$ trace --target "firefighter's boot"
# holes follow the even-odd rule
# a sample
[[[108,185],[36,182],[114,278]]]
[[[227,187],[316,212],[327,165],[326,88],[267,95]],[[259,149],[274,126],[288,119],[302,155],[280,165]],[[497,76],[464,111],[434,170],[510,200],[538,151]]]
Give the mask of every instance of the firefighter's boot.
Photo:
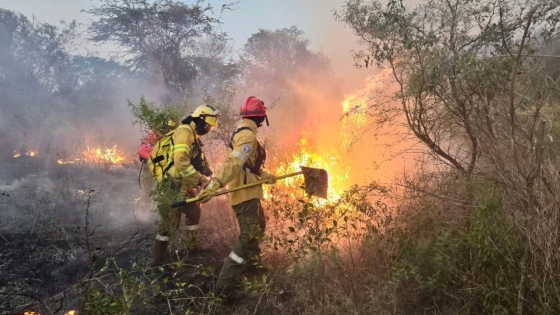
[[[167,251],[169,240],[163,240],[161,239],[166,237],[161,237],[158,233],[158,238],[154,241],[150,256],[148,263],[150,267],[157,267],[165,264],[167,259]]]

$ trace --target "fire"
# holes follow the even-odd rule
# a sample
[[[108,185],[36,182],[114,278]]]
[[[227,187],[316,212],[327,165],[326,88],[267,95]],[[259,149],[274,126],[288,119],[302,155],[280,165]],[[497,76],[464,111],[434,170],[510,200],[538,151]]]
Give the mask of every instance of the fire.
[[[277,176],[300,171],[300,166],[319,168],[326,170],[329,177],[328,203],[338,201],[345,191],[355,184],[364,184],[373,179],[373,173],[375,160],[381,158],[382,151],[376,148],[372,137],[364,136],[372,127],[373,120],[370,111],[374,102],[382,101],[391,93],[385,84],[390,78],[391,71],[383,71],[378,74],[367,78],[362,86],[340,100],[332,98],[322,90],[294,81],[293,88],[301,94],[302,103],[306,104],[308,115],[307,119],[301,124],[300,132],[289,132],[280,140],[290,147],[283,157],[279,157],[271,171]],[[274,189],[290,194],[289,189],[303,184],[303,175],[280,180],[274,185]],[[274,117],[289,126],[290,121],[283,117]],[[266,194],[270,195],[270,188],[265,185]],[[317,200],[318,204],[322,205],[326,202]]]
[[[15,151],[14,152],[13,157],[16,158],[21,157],[23,155],[31,157],[34,157],[38,154],[34,151],[27,151],[23,153],[22,153]]]
[[[367,116],[363,113],[367,108],[367,98],[358,94],[354,94],[349,96],[342,102],[343,114],[345,117],[344,122],[351,122],[355,124],[355,126],[359,128],[364,126],[368,123]]]
[[[343,142],[345,147],[348,148],[357,141],[356,134],[361,134],[368,130],[372,122],[369,112],[375,103],[380,104],[387,103],[393,90],[387,85],[391,82],[391,70],[385,69],[379,73],[369,77],[364,81],[364,85],[353,93],[347,96],[342,103],[342,129],[344,136]]]
[[[124,153],[118,149],[117,145],[113,145],[112,147],[102,148],[98,146],[94,148],[90,148],[88,144],[86,151],[85,149],[82,153],[82,157],[71,160],[67,160],[59,159],[57,164],[72,164],[78,162],[88,163],[95,164],[112,164],[113,166],[123,164],[127,161],[125,153]]]
[[[331,148],[331,150],[322,151],[314,150],[310,145],[311,141],[304,137],[299,140],[296,150],[297,153],[289,155],[286,162],[281,162],[273,173],[280,175],[302,171],[300,166],[318,168],[326,170],[329,175],[329,181],[328,202],[334,202],[338,200],[347,187],[346,182],[348,178],[351,167],[342,164],[337,152]],[[281,190],[286,190],[301,186],[304,181],[303,176],[296,176],[286,178],[277,182],[275,188]],[[324,201],[317,200],[317,204],[324,204]]]
[[[343,113],[342,129],[345,131],[353,130],[356,131],[360,128],[364,127],[368,123],[367,114],[367,98],[362,92],[358,92],[347,97],[342,103],[342,115]],[[355,140],[355,132],[345,132],[343,135],[343,144],[345,148],[349,148]]]
[[[114,147],[102,149],[99,147],[91,149],[88,146],[86,151],[83,152],[84,160],[95,163],[103,163],[120,164],[124,162],[125,158],[123,154],[119,152],[116,145],[112,146]]]

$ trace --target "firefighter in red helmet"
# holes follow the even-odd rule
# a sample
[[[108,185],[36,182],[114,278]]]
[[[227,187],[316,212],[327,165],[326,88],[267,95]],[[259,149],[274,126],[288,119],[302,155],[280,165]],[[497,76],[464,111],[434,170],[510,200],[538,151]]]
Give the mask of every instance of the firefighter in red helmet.
[[[265,150],[257,140],[256,133],[258,128],[266,121],[268,126],[265,103],[254,96],[250,96],[242,105],[240,111],[241,120],[232,135],[228,151],[229,155],[211,180],[207,188],[201,191],[198,196],[204,204],[216,195],[218,189],[228,184],[233,188],[262,180],[268,180],[267,184],[273,184],[277,181],[275,176],[263,170],[263,166],[266,156]],[[215,293],[233,297],[241,274],[244,268],[255,268],[259,262],[260,250],[259,244],[265,229],[266,223],[261,201],[263,194],[262,184],[230,193],[230,201],[239,223],[240,235],[231,252],[225,261],[216,284]]]

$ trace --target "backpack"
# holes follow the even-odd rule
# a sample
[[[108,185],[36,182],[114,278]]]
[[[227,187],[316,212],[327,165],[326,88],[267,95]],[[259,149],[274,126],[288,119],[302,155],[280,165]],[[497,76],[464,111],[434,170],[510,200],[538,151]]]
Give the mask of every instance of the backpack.
[[[148,165],[153,176],[156,180],[160,181],[168,177],[169,170],[173,167],[174,163],[173,159],[170,158],[173,154],[174,150],[173,133],[179,128],[187,128],[194,132],[190,126],[185,124],[182,124],[176,129],[168,133],[155,144],[148,160]],[[191,163],[197,171],[207,176],[211,176],[212,173],[208,166],[206,158],[201,149],[201,145],[195,136],[195,140],[191,154]]]
[[[209,165],[203,152],[201,148],[203,145],[200,140],[195,139],[195,144],[194,142],[193,149],[194,153],[193,156],[190,161],[194,168],[200,173],[205,176],[210,177],[214,174],[213,173],[209,166]]]
[[[254,166],[249,166],[246,162],[243,167],[248,170],[252,173],[258,176],[260,176],[260,172],[259,172],[261,168],[264,164],[266,159],[266,151],[262,145],[257,141],[257,155]],[[233,150],[233,139],[235,135],[239,132],[243,130],[252,130],[248,127],[242,127],[237,129],[233,132],[233,133],[230,140],[229,147],[229,148]],[[246,179],[243,181],[246,182]]]

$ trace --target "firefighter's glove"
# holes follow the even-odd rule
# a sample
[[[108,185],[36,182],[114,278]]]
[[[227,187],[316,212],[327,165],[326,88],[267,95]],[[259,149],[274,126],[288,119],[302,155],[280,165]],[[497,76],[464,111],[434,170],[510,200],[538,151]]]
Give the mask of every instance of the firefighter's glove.
[[[201,191],[197,196],[197,197],[201,203],[205,203],[212,199],[214,197],[215,197],[218,192],[218,190],[221,186],[220,181],[214,178],[209,182],[209,183],[206,188]]]
[[[262,171],[261,176],[260,176],[262,180],[266,180],[267,182],[265,183],[270,184],[275,184],[277,179],[275,175],[270,174],[270,173]]]

